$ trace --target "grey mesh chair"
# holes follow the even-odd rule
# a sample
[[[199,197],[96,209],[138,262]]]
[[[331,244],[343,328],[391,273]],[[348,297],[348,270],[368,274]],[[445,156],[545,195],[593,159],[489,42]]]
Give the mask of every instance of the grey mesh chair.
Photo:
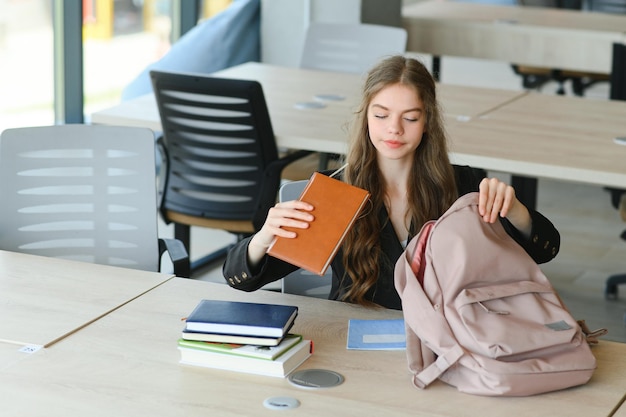
[[[406,53],[407,33],[405,29],[397,27],[360,23],[322,23],[312,22],[307,29],[301,58],[300,67],[313,69],[364,74],[382,58],[389,55],[402,54]]]
[[[363,74],[367,73],[378,61],[387,56],[406,53],[407,33],[404,28],[372,24],[358,23],[329,23],[313,22],[308,26],[302,51],[300,67],[319,70]],[[323,153],[318,155],[315,162],[309,163],[309,167],[317,165],[318,169],[330,169],[329,162],[339,159],[337,155]],[[307,171],[291,176],[295,179],[304,179],[312,173]]]
[[[299,269],[286,276],[282,279],[281,286],[283,293],[295,294],[327,299],[331,289],[332,269],[329,267],[324,275],[320,276],[302,269]],[[307,183],[307,180],[301,180],[283,183],[279,191],[279,201],[289,201],[298,199]]]
[[[59,125],[10,129],[4,130],[0,138],[0,193],[3,197],[3,203],[0,207],[0,249],[31,254],[151,271],[161,271],[161,259],[164,253],[168,254],[175,273],[179,276],[189,277],[189,259],[182,243],[173,239],[159,239],[154,135],[149,129],[90,125]]]

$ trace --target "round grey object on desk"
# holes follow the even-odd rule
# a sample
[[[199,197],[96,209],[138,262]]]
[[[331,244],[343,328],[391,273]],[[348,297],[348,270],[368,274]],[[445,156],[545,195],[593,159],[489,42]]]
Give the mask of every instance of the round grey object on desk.
[[[299,407],[300,403],[296,398],[290,397],[270,397],[264,400],[263,404],[266,408],[278,410],[283,409],[291,409]]]
[[[309,102],[301,102],[295,103],[294,108],[304,110],[309,109],[319,109],[327,107],[325,106],[327,105],[320,101],[313,101]]]
[[[317,94],[313,97],[317,100],[326,101],[341,101],[345,99],[345,96],[337,94]]]
[[[300,387],[316,389],[317,388],[327,388],[339,385],[344,382],[344,377],[340,374],[333,371],[321,369],[307,369],[305,370],[299,371],[292,374],[288,377],[289,382]]]

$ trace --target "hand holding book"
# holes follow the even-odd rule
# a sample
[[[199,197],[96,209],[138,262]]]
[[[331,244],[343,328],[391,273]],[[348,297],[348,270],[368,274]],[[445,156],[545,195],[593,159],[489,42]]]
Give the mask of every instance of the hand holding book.
[[[268,254],[319,275],[323,275],[337,252],[343,240],[369,199],[369,195],[367,191],[322,174],[316,172],[312,176],[299,199],[310,204],[315,208],[311,213],[315,217],[307,229],[283,228],[297,232],[297,237],[292,239],[277,236],[268,249]]]

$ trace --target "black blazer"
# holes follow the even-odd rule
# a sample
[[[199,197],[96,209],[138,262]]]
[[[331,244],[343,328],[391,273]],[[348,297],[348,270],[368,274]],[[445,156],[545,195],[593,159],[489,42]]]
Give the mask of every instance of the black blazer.
[[[253,270],[247,262],[247,249],[251,236],[238,242],[229,252],[223,266],[223,274],[228,284],[234,288],[246,291],[254,291],[269,283],[280,279],[299,268],[286,262],[266,255],[257,267]],[[380,236],[382,250],[379,276],[375,286],[368,291],[367,298],[373,302],[387,308],[401,310],[401,300],[395,289],[394,282],[394,266],[404,250],[390,222],[385,221],[380,224],[385,224]],[[522,246],[537,263],[544,263],[554,258],[559,251],[560,243],[560,234],[549,220],[535,210],[529,210],[532,220],[532,231],[529,239],[525,239],[522,234],[509,223],[507,219],[501,219],[503,225],[508,234]],[[454,166],[459,196],[477,191],[480,182],[486,175],[485,171],[464,166]],[[351,283],[351,279],[345,276],[345,268],[342,261],[342,254],[340,249],[331,264],[332,272],[332,284],[329,299],[340,300]],[[387,213],[384,208],[379,215],[384,219],[388,217]]]

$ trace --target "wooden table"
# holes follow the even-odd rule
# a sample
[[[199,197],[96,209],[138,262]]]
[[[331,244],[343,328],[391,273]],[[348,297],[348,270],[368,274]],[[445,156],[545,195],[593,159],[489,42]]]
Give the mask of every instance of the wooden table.
[[[439,94],[451,143],[452,160],[456,163],[514,174],[513,183],[519,196],[530,207],[535,207],[536,177],[620,187],[626,184],[625,148],[612,143],[613,136],[626,136],[626,104],[616,101],[605,101],[504,90],[439,84]],[[288,68],[256,63],[248,63],[215,73],[219,76],[260,80],[263,86],[279,146],[295,149],[304,149],[329,153],[344,153],[346,148],[346,127],[359,94],[361,79],[357,75]],[[93,114],[91,122],[149,127],[157,131],[161,129],[159,116],[154,98],[151,94]],[[329,93],[345,95],[345,100],[327,103],[326,109],[304,110],[293,108],[296,102],[313,100],[314,94]]]
[[[21,361],[27,359],[42,349],[38,346],[26,345],[21,345],[13,343],[4,342],[0,342],[0,374],[5,369],[15,366]]]
[[[536,200],[536,178],[547,178],[621,188],[626,187],[626,146],[617,144],[614,139],[626,135],[626,102],[597,100],[574,97],[556,96],[531,93],[525,96],[510,102],[481,117],[472,119],[469,123],[453,126],[448,130],[452,139],[453,160],[458,163],[485,167],[492,170],[514,174],[514,185],[521,200],[532,207]]]
[[[483,417],[526,415],[551,417],[581,415],[588,417],[608,416],[621,400],[626,390],[626,344],[603,341],[593,349],[598,359],[598,368],[588,385],[527,398],[492,398],[462,394],[439,381],[423,392],[411,386],[404,351],[346,351],[347,326],[349,318],[376,319],[403,317],[400,311],[372,310],[340,302],[262,291],[247,293],[234,290],[225,285],[174,278],[148,292],[40,353],[5,370],[0,381],[3,398],[3,412],[8,415],[110,416],[275,416],[277,411],[264,408],[263,401],[272,396],[292,396],[302,403],[294,413],[300,416],[440,416],[479,415]],[[294,387],[285,379],[260,376],[180,365],[176,342],[183,327],[181,318],[187,315],[201,298],[294,304],[300,308],[293,330],[315,342],[315,353],[299,368],[321,368],[337,371],[345,377],[345,382],[337,387],[317,390]]]
[[[612,44],[626,42],[626,15],[548,8],[520,6],[509,6],[449,1],[434,0],[403,6],[403,26],[408,30],[408,41],[407,50],[432,54],[436,56],[457,56],[490,59],[524,65],[610,74],[613,57]]]
[[[293,149],[302,149],[330,153],[346,153],[347,127],[359,99],[363,80],[360,75],[301,69],[250,62],[214,73],[213,75],[228,78],[251,79],[258,81],[262,84],[278,146]],[[485,113],[509,101],[525,95],[524,91],[517,91],[448,85],[440,85],[438,91],[445,118],[448,125]],[[91,115],[91,123],[148,127],[155,131],[161,131],[160,119],[154,96],[150,94],[120,104],[111,108],[96,112]],[[312,102],[318,94],[332,94],[346,97],[342,100],[326,102],[326,107],[322,109],[301,109],[295,108],[296,103]]]
[[[4,251],[0,251],[0,318],[0,342],[10,344],[14,350],[17,345],[36,345],[49,346],[158,285],[170,279],[171,275],[49,258]],[[4,355],[0,352],[0,366]]]
[[[626,135],[626,102],[597,100],[574,97],[555,96],[531,93],[524,97],[500,107],[485,115],[461,126],[451,128],[452,148],[463,162],[480,166],[490,159],[489,165],[492,169],[523,175],[532,174],[538,177],[617,187],[626,187],[626,146],[617,144],[614,138]]]

